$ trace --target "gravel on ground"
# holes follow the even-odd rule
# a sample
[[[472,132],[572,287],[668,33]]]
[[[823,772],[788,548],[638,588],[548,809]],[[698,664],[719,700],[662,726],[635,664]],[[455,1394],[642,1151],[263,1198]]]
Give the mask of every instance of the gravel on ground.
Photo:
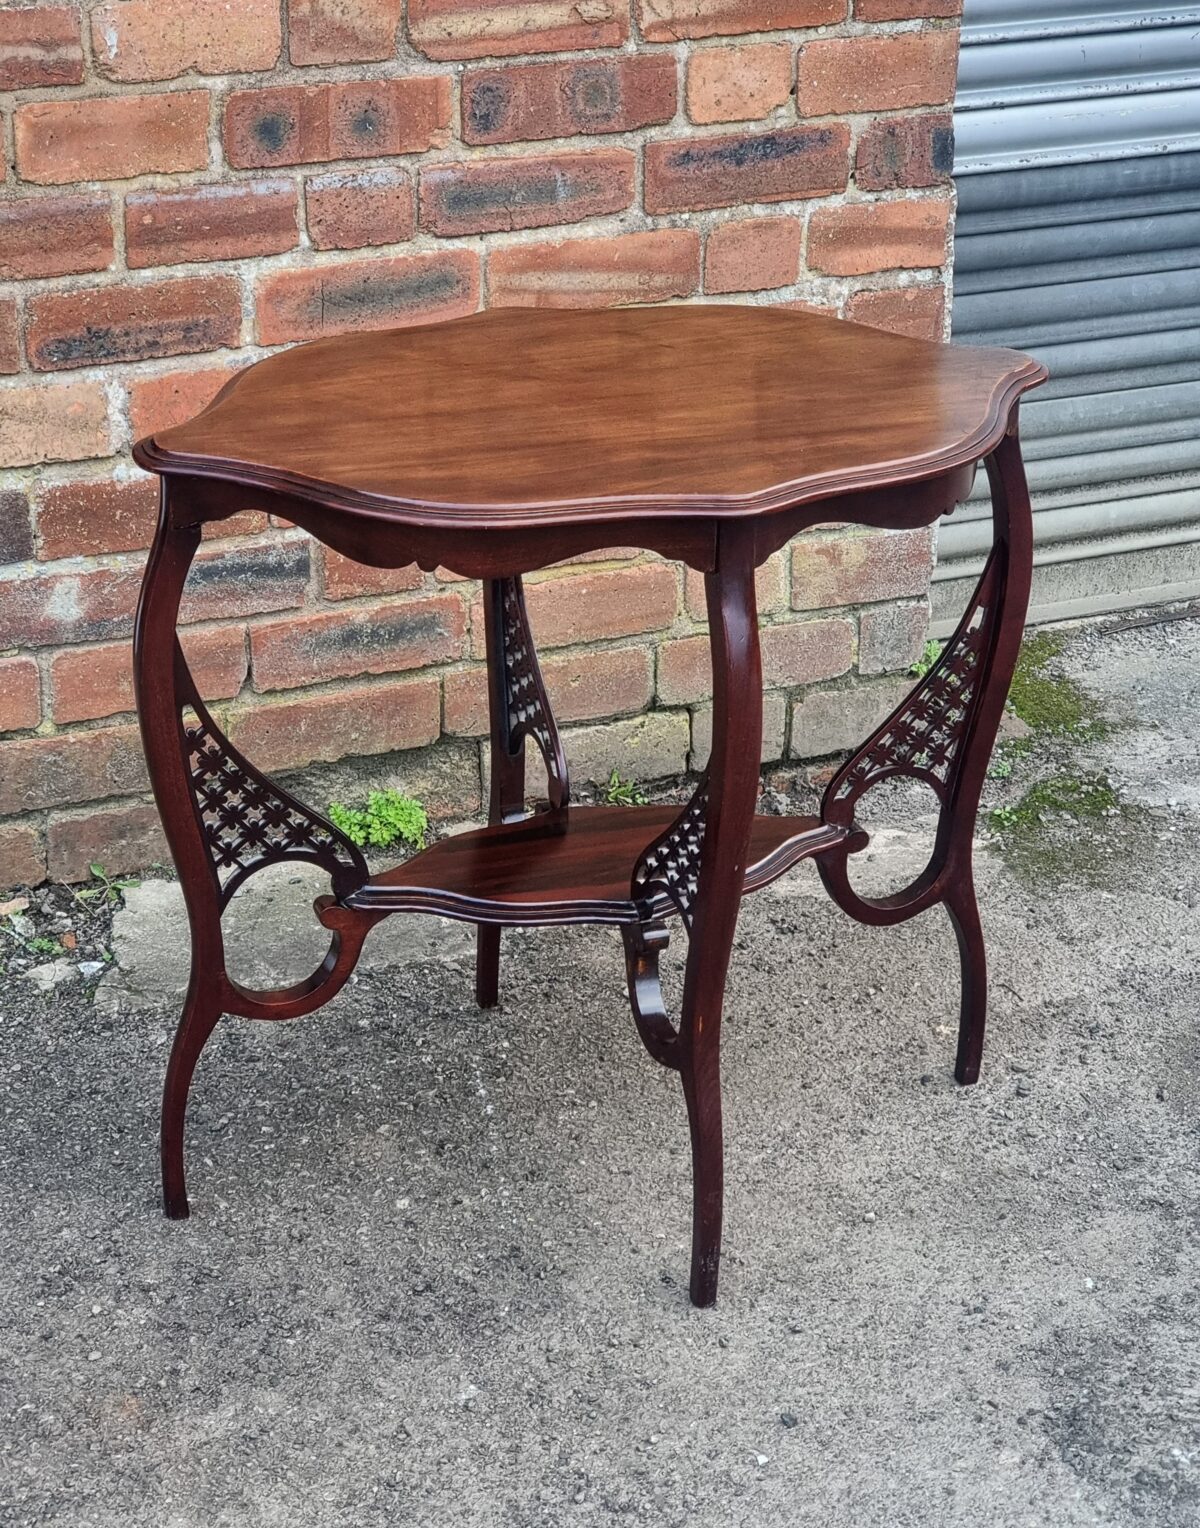
[[[178,1007],[167,962],[156,990],[154,949],[180,936],[168,907],[137,963],[136,896],[109,930],[84,927],[109,971],[40,988],[23,957],[0,981],[0,1520],[22,1528],[552,1528],[630,1523],[702,1528],[1068,1528],[1093,1524],[1180,1528],[1200,1522],[1200,1129],[1200,621],[1069,632],[1055,662],[1114,718],[1064,758],[1062,737],[1019,754],[990,787],[989,809],[1019,806],[1042,773],[1103,775],[1113,796],[1098,817],[1050,811],[1026,824],[1044,852],[1015,853],[1003,819],[982,821],[979,883],[992,971],[992,1014],[982,1082],[963,1090],[951,1078],[958,996],[955,944],[940,910],[890,931],[853,925],[827,901],[810,865],[746,902],[739,926],[726,1018],[727,1228],[719,1305],[697,1312],[686,1301],[691,1169],[679,1083],[644,1055],[629,1020],[617,935],[596,929],[506,935],[501,1007],[477,1012],[462,932],[403,940],[318,1015],[286,1025],[222,1021],[197,1072],[188,1129],[192,1220],[163,1221],[155,1183],[158,1089]],[[922,863],[931,824],[898,801],[866,825],[879,829],[863,874],[895,880]],[[1114,852],[1080,855],[1072,846],[1104,839]]]

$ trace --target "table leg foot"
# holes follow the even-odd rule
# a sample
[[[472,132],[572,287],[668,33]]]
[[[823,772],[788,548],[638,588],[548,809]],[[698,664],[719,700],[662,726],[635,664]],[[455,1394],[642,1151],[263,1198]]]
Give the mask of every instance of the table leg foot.
[[[969,880],[946,896],[945,903],[958,944],[961,972],[960,1022],[955,1072],[956,1081],[964,1085],[975,1084],[980,1074],[985,1037],[987,1008],[987,975],[985,946],[973,882]]]
[[[163,1095],[160,1139],[163,1207],[168,1219],[187,1219],[190,1213],[186,1187],[184,1160],[184,1133],[186,1110],[191,1081],[202,1050],[222,1013],[215,997],[206,992],[194,991],[189,993],[176,1034],[168,1064]]]
[[[689,1291],[692,1304],[700,1308],[712,1306],[717,1298],[723,1216],[723,1140],[720,1078],[714,1045],[710,1059],[690,1058],[682,1070],[683,1089],[688,1113],[692,1152],[693,1178],[693,1224]]]
[[[477,925],[475,987],[476,1004],[483,1009],[494,1007],[498,1001],[499,979],[499,964],[502,930],[500,925]]]

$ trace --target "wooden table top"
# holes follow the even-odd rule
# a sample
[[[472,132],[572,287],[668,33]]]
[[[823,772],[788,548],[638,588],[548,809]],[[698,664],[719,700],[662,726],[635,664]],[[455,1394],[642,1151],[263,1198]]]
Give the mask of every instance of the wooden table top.
[[[1047,375],[1042,365],[1014,351],[940,345],[802,313],[733,304],[595,311],[500,309],[437,325],[343,335],[279,352],[241,371],[197,418],[140,442],[134,455],[147,468],[273,488],[334,507],[426,525],[533,526],[656,514],[742,516],[936,475],[982,458],[1001,440],[1012,401]]]

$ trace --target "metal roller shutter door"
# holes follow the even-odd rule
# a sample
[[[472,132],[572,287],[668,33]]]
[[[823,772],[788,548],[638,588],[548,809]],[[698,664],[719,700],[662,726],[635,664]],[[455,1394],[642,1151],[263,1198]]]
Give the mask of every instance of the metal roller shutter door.
[[[1200,595],[1200,3],[1137,7],[1098,0],[966,0],[956,119],[958,202],[952,331],[956,342],[1010,344],[1044,359],[1053,379],[1023,406],[1023,433],[1036,514],[1035,620]],[[966,506],[942,524],[934,589],[935,620],[941,629],[960,608],[991,541],[986,502],[980,485]]]

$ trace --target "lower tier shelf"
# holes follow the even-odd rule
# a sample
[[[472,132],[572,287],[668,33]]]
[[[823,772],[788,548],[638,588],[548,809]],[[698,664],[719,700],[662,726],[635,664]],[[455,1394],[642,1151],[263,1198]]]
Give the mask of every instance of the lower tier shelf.
[[[430,912],[477,923],[540,925],[580,923],[633,924],[676,914],[675,904],[661,892],[636,903],[631,897],[631,875],[640,853],[675,822],[681,808],[669,804],[638,807],[596,806],[541,812],[514,822],[485,827],[442,840],[402,864],[375,877],[344,899],[343,907],[376,914],[402,910]],[[867,835],[807,816],[758,816],[754,819],[744,890],[759,890],[803,859],[845,845],[853,852],[865,846]]]

